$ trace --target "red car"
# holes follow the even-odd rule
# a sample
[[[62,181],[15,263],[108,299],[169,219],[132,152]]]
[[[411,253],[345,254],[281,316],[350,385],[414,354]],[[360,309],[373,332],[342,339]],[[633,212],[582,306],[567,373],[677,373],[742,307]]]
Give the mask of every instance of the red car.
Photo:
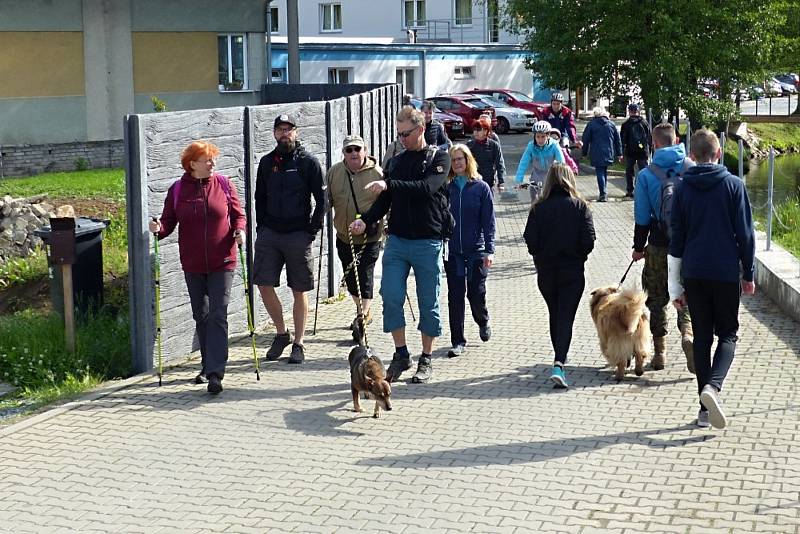
[[[434,102],[437,108],[444,112],[460,116],[463,120],[465,133],[472,133],[472,123],[479,119],[480,115],[485,114],[490,114],[491,120],[493,130],[497,123],[494,108],[486,103],[478,97],[474,95],[464,94],[456,94],[454,95],[441,95],[427,99]]]
[[[545,110],[549,107],[549,103],[542,103],[533,101],[529,96],[521,92],[508,89],[480,89],[476,88],[465,93],[487,95],[504,102],[510,107],[518,108],[530,111],[534,113],[538,119],[542,119],[545,114]]]

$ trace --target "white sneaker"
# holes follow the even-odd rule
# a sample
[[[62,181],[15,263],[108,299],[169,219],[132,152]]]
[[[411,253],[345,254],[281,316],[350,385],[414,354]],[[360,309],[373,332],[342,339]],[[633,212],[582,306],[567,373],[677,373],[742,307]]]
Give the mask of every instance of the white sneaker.
[[[708,410],[708,416],[710,424],[717,429],[724,429],[727,423],[725,414],[724,414],[718,393],[714,387],[708,384],[701,390],[700,401],[704,407]]]
[[[708,411],[699,410],[696,423],[698,427],[703,428],[708,428],[710,425]]]

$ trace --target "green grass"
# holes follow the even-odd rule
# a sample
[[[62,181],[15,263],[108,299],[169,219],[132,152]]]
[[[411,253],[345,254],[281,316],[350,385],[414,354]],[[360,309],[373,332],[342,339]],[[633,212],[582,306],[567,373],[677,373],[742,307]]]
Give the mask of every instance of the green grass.
[[[46,193],[52,198],[67,197],[94,198],[102,198],[124,203],[125,197],[124,169],[99,169],[92,170],[51,173],[47,173],[35,176],[22,178],[7,178],[0,181],[0,196],[9,195],[16,197],[29,196]]]
[[[800,151],[800,124],[772,124],[750,123],[747,128],[750,130],[762,140],[761,146],[762,150],[772,145],[777,150],[782,152],[791,151]]]
[[[777,205],[775,209],[776,213],[773,217],[773,227],[772,236],[773,240],[800,259],[800,198],[796,198]],[[766,231],[766,216],[759,216],[760,228]]]
[[[35,251],[25,258],[17,258],[8,260],[0,265],[0,290],[18,284],[25,284],[43,278],[48,275],[48,270],[46,253],[40,249]]]

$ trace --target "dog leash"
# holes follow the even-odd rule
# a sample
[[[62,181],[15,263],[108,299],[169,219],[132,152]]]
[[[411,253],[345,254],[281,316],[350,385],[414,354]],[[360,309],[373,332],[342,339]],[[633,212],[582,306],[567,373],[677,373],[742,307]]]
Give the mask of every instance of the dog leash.
[[[630,270],[633,265],[635,260],[631,260],[631,261],[628,267],[622,277],[617,287],[621,287]]]
[[[354,275],[356,283],[357,295],[358,315],[360,318],[364,346],[368,347],[366,328],[366,317],[363,310],[363,300],[361,294],[358,267],[361,258],[356,256],[352,232],[348,226],[348,235],[350,248],[353,259]],[[360,220],[360,214],[355,217]]]

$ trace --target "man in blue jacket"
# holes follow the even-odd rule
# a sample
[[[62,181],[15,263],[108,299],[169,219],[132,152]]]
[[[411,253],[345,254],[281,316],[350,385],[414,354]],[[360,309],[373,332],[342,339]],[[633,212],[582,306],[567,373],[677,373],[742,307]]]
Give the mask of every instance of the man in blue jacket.
[[[754,274],[755,240],[750,203],[743,182],[717,163],[721,156],[719,140],[713,132],[703,129],[692,135],[691,156],[697,165],[687,170],[681,183],[677,186],[672,204],[670,254],[668,258],[669,292],[674,304],[680,311],[688,302],[691,306],[694,331],[694,357],[700,402],[697,423],[700,427],[724,428],[727,423],[719,395],[724,380],[733,361],[737,338],[740,292],[750,296],[755,293]],[[713,359],[711,352],[714,334],[719,337]]]
[[[642,275],[642,286],[648,295],[646,304],[650,312],[650,327],[655,349],[651,365],[654,370],[662,370],[666,363],[667,307],[670,302],[667,286],[667,257],[669,250],[669,238],[665,230],[669,223],[662,209],[663,180],[675,184],[686,169],[695,164],[685,155],[684,144],[678,144],[673,126],[668,123],[661,123],[654,128],[652,134],[655,150],[652,164],[640,171],[636,181],[634,200],[634,213],[635,223],[632,259],[638,261],[644,258],[645,264]],[[678,312],[677,324],[682,337],[682,348],[685,354],[688,370],[694,374],[693,341],[693,332],[687,306]]]
[[[585,128],[582,138],[582,156],[590,155],[591,164],[595,169],[599,191],[598,202],[607,202],[606,188],[608,167],[616,160],[622,160],[622,151],[620,135],[615,126],[608,118],[608,114],[603,107],[595,107],[593,111],[594,117]]]

